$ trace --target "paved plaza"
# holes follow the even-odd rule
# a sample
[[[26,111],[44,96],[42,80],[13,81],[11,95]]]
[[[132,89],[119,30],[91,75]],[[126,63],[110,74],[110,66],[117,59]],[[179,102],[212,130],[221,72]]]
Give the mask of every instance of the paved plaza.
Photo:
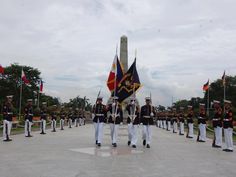
[[[0,142],[0,177],[160,177],[205,177],[209,176],[220,177],[236,177],[236,153],[230,153],[224,152],[220,149],[215,149],[211,148],[211,139],[204,143],[198,143],[194,140],[185,138],[185,136],[181,136],[153,126],[153,136],[151,149],[147,149],[142,146],[141,133],[141,125],[139,128],[139,144],[135,150],[127,146],[127,125],[122,125],[119,130],[119,134],[118,147],[114,149],[111,145],[109,131],[109,125],[104,126],[104,141],[101,148],[97,148],[94,144],[94,130],[92,124],[72,129],[67,128],[63,131],[58,130],[55,134],[48,130],[46,135],[40,135],[39,132],[33,132],[33,138],[25,138],[23,134],[12,136],[13,142]]]

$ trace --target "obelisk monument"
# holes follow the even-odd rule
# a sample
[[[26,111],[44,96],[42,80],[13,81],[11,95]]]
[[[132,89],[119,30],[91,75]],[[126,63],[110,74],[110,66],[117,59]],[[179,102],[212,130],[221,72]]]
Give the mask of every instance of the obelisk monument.
[[[122,37],[121,35],[120,42],[120,61],[123,67],[124,71],[124,73],[126,73],[128,69],[128,40],[126,36],[124,34]]]

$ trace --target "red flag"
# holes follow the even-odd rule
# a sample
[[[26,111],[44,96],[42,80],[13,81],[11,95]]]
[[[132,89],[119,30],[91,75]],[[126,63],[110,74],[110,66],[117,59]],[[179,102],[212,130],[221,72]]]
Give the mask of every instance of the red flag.
[[[222,77],[222,82],[224,87],[226,82],[225,80],[226,76],[225,74],[225,70]]]
[[[0,74],[4,74],[4,67],[3,69],[2,65],[0,65]]]
[[[24,81],[25,84],[28,85],[30,84],[29,80],[27,79],[25,74],[23,70],[22,71],[21,77],[22,81]]]
[[[39,90],[41,94],[43,91],[43,81],[42,80],[40,81],[40,85]]]
[[[116,55],[113,61],[113,62],[110,73],[109,74],[107,82],[107,86],[108,88],[111,92],[115,90],[115,88],[117,88],[123,76],[123,70],[121,66],[120,62],[117,55]]]
[[[207,83],[203,85],[203,90],[206,91],[209,89],[209,79]]]

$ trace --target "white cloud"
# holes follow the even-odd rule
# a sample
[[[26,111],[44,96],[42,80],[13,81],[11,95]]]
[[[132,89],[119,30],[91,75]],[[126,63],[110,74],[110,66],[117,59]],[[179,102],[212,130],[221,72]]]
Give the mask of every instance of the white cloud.
[[[176,99],[189,98],[193,96],[203,96],[201,88],[208,78],[214,80],[221,77],[224,69],[231,75],[235,75],[236,59],[236,35],[235,8],[236,2],[232,0],[223,1],[219,0],[178,0],[174,1],[170,0],[163,1],[149,0],[138,1],[134,0],[75,0],[71,1],[61,0],[43,1],[20,0],[2,0],[0,4],[0,64],[5,65],[16,62],[39,68],[45,81],[46,93],[59,97],[66,101],[77,95],[87,95],[94,100],[100,87],[104,96],[108,99],[109,93],[106,87],[106,81],[120,36],[126,33],[129,41],[129,65],[133,60],[136,47],[138,51],[137,65],[143,86],[137,95],[141,101],[152,92],[154,103],[167,105],[171,103],[172,96]]]

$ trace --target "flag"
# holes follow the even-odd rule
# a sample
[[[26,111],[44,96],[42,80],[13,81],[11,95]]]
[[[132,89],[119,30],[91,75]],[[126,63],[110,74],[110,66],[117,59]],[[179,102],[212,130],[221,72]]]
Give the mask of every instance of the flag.
[[[22,72],[21,76],[22,82],[23,80],[26,85],[30,85],[30,83],[28,79],[27,79],[25,74],[22,68]]]
[[[4,67],[3,69],[2,65],[0,65],[0,74],[4,74]]]
[[[118,100],[120,103],[124,101],[127,98],[133,94],[141,87],[141,83],[140,82],[138,73],[136,67],[136,58],[133,63],[130,67],[128,71],[124,75],[118,86],[117,91]]]
[[[116,89],[120,82],[123,76],[123,70],[121,66],[121,64],[119,60],[117,55],[116,55],[113,62],[110,73],[109,74],[107,81],[107,85],[108,89],[112,92]]]
[[[39,91],[41,94],[43,91],[43,82],[44,81],[40,80]]]
[[[222,82],[224,87],[225,85],[225,77],[226,79],[225,70],[222,77]]]
[[[207,91],[209,88],[209,79],[208,82],[203,85],[203,91]]]

